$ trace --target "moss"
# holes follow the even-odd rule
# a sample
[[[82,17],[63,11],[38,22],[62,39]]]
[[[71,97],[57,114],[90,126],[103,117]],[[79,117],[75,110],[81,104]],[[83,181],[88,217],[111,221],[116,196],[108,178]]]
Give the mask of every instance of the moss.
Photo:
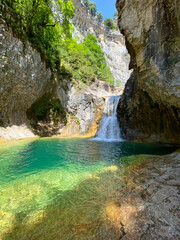
[[[177,63],[178,61],[179,63],[179,58],[177,57],[173,57],[175,58],[169,58],[168,61],[168,69],[170,65],[173,65]]]
[[[67,114],[71,119],[72,120],[75,122],[80,126],[80,120],[74,115],[67,113]]]
[[[175,37],[177,38],[169,38],[168,40],[168,44],[170,47],[172,51],[180,51],[180,37]]]
[[[0,119],[0,127],[3,127],[4,125],[3,121],[4,120]]]
[[[96,107],[93,109],[93,113],[96,113],[97,112],[97,108]]]
[[[143,96],[147,99],[149,104],[151,107],[151,108],[155,108],[156,106],[156,104],[149,95],[146,91],[143,91]]]
[[[150,82],[151,87],[155,87],[155,80],[153,78]]]
[[[32,120],[33,118],[34,122],[43,121],[48,121],[48,119],[50,116],[51,115],[53,119],[55,125],[56,125],[60,122],[58,121],[63,121],[65,125],[67,123],[66,114],[66,113],[58,99],[54,99],[50,94],[45,94],[34,103],[27,111],[27,115],[28,119]]]

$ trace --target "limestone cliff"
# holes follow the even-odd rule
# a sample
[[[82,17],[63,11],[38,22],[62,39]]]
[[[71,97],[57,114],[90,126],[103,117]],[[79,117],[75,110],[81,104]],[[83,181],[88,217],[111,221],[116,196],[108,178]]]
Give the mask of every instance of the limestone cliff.
[[[0,136],[9,139],[31,137],[35,135],[44,136],[51,136],[60,134],[69,135],[81,133],[86,133],[91,128],[91,136],[95,132],[97,125],[100,120],[105,99],[104,97],[119,93],[119,88],[116,89],[108,83],[96,80],[91,86],[74,86],[70,79],[62,79],[62,76],[55,76],[46,66],[41,57],[40,53],[33,49],[29,41],[25,44],[13,34],[13,32],[1,18],[0,27],[0,48],[1,52],[0,87]],[[94,130],[90,127],[93,122]]]
[[[99,43],[102,49],[105,54],[106,61],[114,77],[116,85],[120,85],[124,86],[131,73],[128,68],[130,58],[125,45],[125,41],[123,35],[117,31],[112,31],[107,29],[102,22],[98,21],[97,17],[92,17],[84,6],[81,2],[81,0],[72,0],[75,7],[75,15],[73,19],[74,27],[75,28],[74,35],[78,37],[80,41],[89,33],[91,33],[99,39]]]
[[[85,134],[89,136],[93,136],[96,132],[98,124],[101,119],[105,100],[105,97],[119,94],[121,90],[120,88],[116,88],[112,85],[106,82],[96,80],[94,83],[89,86],[84,85],[80,87],[74,84],[68,79],[59,80],[58,76],[54,76],[53,88],[49,88],[52,90],[43,94],[44,95],[31,105],[27,112],[28,119],[29,119],[34,132],[38,135],[43,137],[48,136],[54,136],[58,135],[65,136],[76,136],[80,134]]]
[[[59,76],[54,76],[49,69],[46,68],[46,64],[43,62],[39,53],[31,47],[30,43],[24,45],[21,40],[14,36],[12,30],[6,26],[5,22],[1,19],[0,51],[1,49],[0,90],[0,136],[9,139],[31,137],[35,134],[41,136],[49,136],[61,134],[68,135],[82,133],[86,133],[93,122],[97,125],[102,113],[102,109],[105,99],[104,97],[109,95],[118,94],[119,90],[108,83],[96,80],[91,86],[81,86],[81,88],[74,86],[70,79],[59,80]]]
[[[79,134],[86,134],[95,120],[98,124],[101,118],[105,101],[105,97],[111,96],[113,95],[117,95],[121,93],[121,88],[114,87],[114,86],[106,82],[96,80],[96,81],[89,86],[85,86],[81,89],[74,85],[68,79],[64,79],[64,80],[60,82],[56,89],[56,93],[57,97],[61,102],[66,112],[72,116],[75,116],[79,123]],[[98,126],[96,126],[96,129],[89,135],[93,136],[96,132]],[[73,133],[77,133],[77,131]]]
[[[118,107],[118,113],[120,122],[123,132],[127,138],[173,143],[180,143],[180,54],[180,4],[179,0],[172,1],[168,0],[152,0],[148,1],[140,0],[117,0],[118,18],[118,24],[121,31],[125,36],[126,40],[126,45],[131,57],[130,66],[134,71],[127,83],[123,96]]]
[[[42,61],[39,53],[33,49],[29,43],[27,43],[26,48],[23,44],[19,39],[13,36],[12,30],[7,27],[3,20],[0,20],[0,60],[1,58],[0,67],[0,136],[8,138],[17,138],[30,137],[34,136],[29,126],[29,122],[26,116],[26,110],[44,93],[51,76],[51,71],[46,69],[46,65]]]

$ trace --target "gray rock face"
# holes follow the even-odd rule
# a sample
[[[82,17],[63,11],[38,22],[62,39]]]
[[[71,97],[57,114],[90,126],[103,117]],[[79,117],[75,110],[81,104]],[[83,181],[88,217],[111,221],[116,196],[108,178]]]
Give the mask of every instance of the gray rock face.
[[[39,101],[40,97],[50,94],[52,99],[51,104],[54,100],[59,99],[62,105],[69,115],[74,116],[78,120],[72,123],[72,130],[66,130],[66,132],[71,132],[75,133],[79,132],[79,125],[76,124],[79,120],[81,133],[85,133],[89,128],[95,118],[98,107],[104,105],[104,97],[115,94],[118,95],[120,90],[105,82],[97,81],[89,87],[84,87],[81,91],[76,87],[67,79],[60,82],[55,80],[50,85],[51,71],[46,69],[46,65],[42,61],[39,53],[32,48],[28,42],[25,47],[23,44],[18,38],[14,37],[12,31],[8,29],[4,22],[1,22],[1,34],[0,45],[2,57],[0,75],[0,121],[1,125],[0,130],[0,136],[10,139],[15,138],[34,137],[30,124],[33,126],[33,131],[40,136],[49,136],[61,134],[62,130],[65,125],[65,118],[67,117],[67,122],[72,121],[72,119],[65,115],[59,117],[59,121],[54,126],[53,114],[53,110],[51,109],[45,119],[37,120],[35,116],[29,116],[27,120],[27,110],[29,111],[34,103],[38,110],[39,108]],[[33,115],[32,111],[30,115]]]
[[[74,35],[78,37],[81,42],[84,37],[91,33],[96,36],[99,40],[99,44],[104,52],[107,64],[110,68],[115,80],[115,84],[118,85],[124,86],[129,77],[131,73],[129,69],[129,63],[130,59],[129,55],[125,46],[125,41],[123,35],[118,32],[120,31],[113,31],[109,30],[105,27],[103,23],[99,22],[97,18],[90,15],[82,4],[80,0],[72,0],[75,7],[75,15],[73,19],[74,27],[75,28]]]
[[[127,184],[119,194],[119,206],[120,218],[124,233],[121,239],[128,240],[137,239],[137,240],[141,239],[146,240],[152,239],[156,240],[163,239],[171,240],[180,238],[180,211],[179,207],[180,197],[179,187],[180,175],[180,152],[176,152],[169,155],[159,157],[155,156],[148,156],[140,157],[145,159],[142,163],[133,167],[130,167],[129,174],[126,179],[126,184]]]
[[[127,86],[119,105],[119,118],[125,134],[128,138],[155,141],[175,143],[180,143],[180,58],[180,27],[179,23],[180,11],[180,5],[178,0],[173,1],[161,0],[141,1],[118,0],[116,5],[119,13],[118,23],[121,30],[126,38],[126,45],[131,56],[130,67],[134,69],[135,75],[132,75],[131,79]],[[134,91],[128,91],[130,87]]]
[[[87,131],[91,125],[93,120],[95,119],[96,111],[99,106],[104,105],[105,99],[105,97],[113,95],[117,95],[120,94],[121,90],[120,88],[116,88],[112,85],[106,82],[96,80],[91,86],[87,86],[80,90],[72,84],[73,83],[67,80],[63,80],[56,89],[56,94],[59,99],[61,102],[63,107],[68,113],[74,115],[72,116],[76,116],[77,119],[79,119],[81,129],[81,133],[83,133],[87,132]]]
[[[8,29],[5,23],[1,19],[0,26],[0,52],[1,56],[0,69],[0,126],[1,124],[0,133],[1,136],[11,138],[16,137],[18,138],[23,136],[23,132],[21,135],[21,130],[19,127],[19,136],[17,128],[16,131],[12,131],[9,136],[10,131],[9,126],[12,130],[13,125],[19,126],[23,125],[25,129],[28,124],[26,116],[26,111],[44,92],[46,88],[48,81],[50,80],[51,74],[50,70],[46,70],[46,65],[41,60],[40,54],[31,47],[29,43],[25,46],[23,44],[19,39],[13,36],[11,29]],[[28,137],[33,135],[29,129],[28,133],[24,135]]]

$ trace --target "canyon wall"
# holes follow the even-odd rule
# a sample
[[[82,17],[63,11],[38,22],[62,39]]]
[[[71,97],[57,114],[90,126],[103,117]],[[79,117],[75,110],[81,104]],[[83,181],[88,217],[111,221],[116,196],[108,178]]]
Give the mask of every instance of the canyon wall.
[[[0,18],[0,56],[1,60],[0,65],[0,136],[8,138],[15,138],[30,137],[34,136],[29,126],[29,122],[26,115],[26,110],[44,93],[50,79],[51,75],[50,70],[46,69],[46,65],[42,62],[40,54],[30,46],[29,42],[25,47],[22,42],[18,38],[13,36],[12,30],[8,28],[4,21]]]
[[[88,133],[93,123],[94,127],[94,130],[91,129],[90,135],[93,136],[96,132],[103,113],[104,104],[105,102],[105,98],[114,95],[118,95],[122,92],[121,88],[116,87],[106,82],[97,80],[89,86],[85,86],[83,89],[78,89],[78,86],[73,85],[68,79],[64,79],[58,86],[56,89],[56,95],[60,100],[64,108],[71,116],[75,116],[79,123],[79,133],[84,134]]]
[[[80,133],[87,133],[92,123],[96,126],[92,132],[94,133],[102,115],[104,101],[106,96],[114,95],[118,95],[121,91],[107,83],[96,80],[90,87],[85,86],[80,88],[73,85],[70,79],[62,79],[58,76],[54,76],[51,71],[47,69],[46,64],[42,59],[40,53],[34,49],[29,42],[23,43],[6,24],[1,18],[0,35],[1,64],[0,75],[0,136],[10,139],[15,138],[31,137],[36,135],[43,136],[50,136],[60,134],[68,135]],[[125,46],[124,37],[117,31],[111,31],[105,28],[102,22],[99,22],[96,17],[91,16],[79,0],[73,0],[75,7],[75,15],[73,19],[74,29],[73,35],[80,41],[90,32],[97,37],[100,45],[105,54],[106,60],[114,76],[117,86],[120,82],[123,87],[131,72],[128,70],[129,56]],[[55,8],[54,12],[58,15]]]
[[[78,37],[79,41],[83,41],[81,40],[90,33],[96,36],[99,41],[99,45],[100,45],[105,55],[106,61],[114,77],[115,83],[117,85],[124,86],[126,82],[130,75],[131,71],[129,71],[129,64],[130,58],[126,48],[125,43],[124,36],[118,31],[113,30],[109,30],[104,26],[103,22],[101,22],[95,17],[91,16],[87,10],[81,2],[81,0],[72,0],[75,7],[75,15],[73,19],[73,23],[75,29],[73,34]]]
[[[34,49],[29,42],[23,43],[6,24],[1,18],[0,21],[0,48],[1,52],[0,87],[0,136],[8,139],[30,137],[37,135],[42,136],[51,136],[60,134],[67,135],[87,133],[89,129],[94,135],[102,115],[105,96],[107,96],[120,93],[120,89],[116,89],[107,83],[96,80],[90,87],[84,86],[79,89],[79,86],[74,86],[69,79],[63,79],[59,76],[55,76],[46,66],[46,64],[42,59],[40,53]],[[129,56],[125,47],[124,37],[117,31],[110,31],[105,28],[103,24],[98,21],[96,17],[91,16],[79,0],[73,0],[75,8],[75,15],[73,19],[74,31],[73,35],[80,41],[90,32],[99,39],[99,43],[102,49],[105,53],[106,60],[113,74],[117,84],[121,82],[122,87],[130,75],[128,68]],[[56,7],[52,6],[55,14],[61,19]],[[93,124],[94,127],[89,128]]]
[[[129,139],[133,139],[172,143],[180,143],[180,4],[179,0],[172,1],[168,0],[152,0],[148,1],[140,0],[117,0],[116,6],[118,10],[118,25],[126,40],[126,46],[131,57],[130,66],[134,71],[127,83],[122,97],[118,106],[118,115],[123,134]]]
[[[119,94],[120,89],[115,87],[108,83],[96,80],[91,86],[76,86],[68,79],[62,79],[61,76],[52,74],[50,70],[46,68],[46,64],[42,60],[39,52],[33,49],[30,43],[23,44],[21,40],[14,36],[12,30],[8,28],[5,22],[1,18],[0,27],[0,48],[1,52],[0,73],[0,136],[8,139],[32,137],[36,135],[41,136],[46,136],[61,135],[65,136],[81,134],[91,131],[91,136],[95,133],[102,115],[105,97],[110,95]]]

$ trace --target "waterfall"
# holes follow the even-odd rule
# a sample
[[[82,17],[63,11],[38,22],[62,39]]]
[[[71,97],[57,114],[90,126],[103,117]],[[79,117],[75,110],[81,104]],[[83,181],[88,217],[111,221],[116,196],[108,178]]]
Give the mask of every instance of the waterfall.
[[[98,130],[95,136],[95,139],[104,140],[118,140],[118,141],[122,140],[120,134],[120,129],[117,117],[117,107],[119,99],[120,96],[111,96],[105,100],[105,106],[102,119]]]

